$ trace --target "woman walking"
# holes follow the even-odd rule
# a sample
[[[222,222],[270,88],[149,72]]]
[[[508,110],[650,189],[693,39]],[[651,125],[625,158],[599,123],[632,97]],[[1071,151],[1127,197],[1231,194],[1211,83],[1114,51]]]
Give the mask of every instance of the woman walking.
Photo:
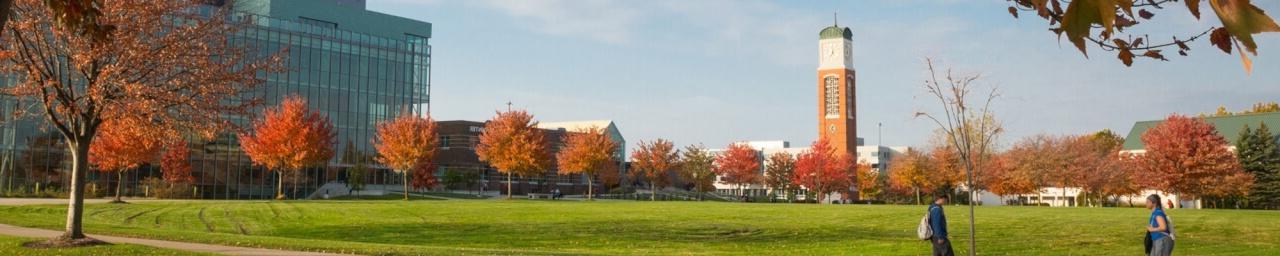
[[[1174,238],[1172,234],[1172,227],[1167,216],[1163,210],[1160,197],[1156,193],[1147,197],[1147,208],[1152,211],[1149,220],[1149,224],[1146,228],[1150,240],[1152,244],[1148,253],[1151,256],[1170,256],[1174,245]]]

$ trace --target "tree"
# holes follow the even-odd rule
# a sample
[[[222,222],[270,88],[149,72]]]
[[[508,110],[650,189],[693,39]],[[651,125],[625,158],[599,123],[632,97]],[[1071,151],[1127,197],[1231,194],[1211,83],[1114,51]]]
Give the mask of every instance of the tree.
[[[1248,109],[1237,112],[1228,111],[1225,106],[1219,106],[1215,112],[1216,113],[1210,114],[1201,113],[1196,116],[1203,117],[1207,117],[1209,116],[1218,117],[1240,115],[1248,114],[1280,112],[1280,103],[1274,102],[1257,102]]]
[[[377,161],[401,174],[404,192],[404,200],[409,200],[410,183],[409,178],[411,172],[420,168],[426,168],[427,175],[431,174],[431,166],[438,148],[437,126],[430,116],[420,117],[406,110],[397,118],[379,123],[377,127],[376,139],[373,143],[379,155]],[[419,182],[421,186],[426,186],[430,176]]]
[[[429,161],[420,164],[414,167],[410,172],[413,178],[409,180],[409,187],[415,190],[421,190],[426,189],[428,190],[439,185],[441,180],[435,175],[436,166],[433,161]]]
[[[709,153],[706,148],[700,145],[690,145],[685,148],[680,166],[681,176],[694,184],[694,191],[698,192],[699,201],[703,200],[703,193],[706,192],[714,191],[714,184],[716,176],[714,169],[715,156]]]
[[[998,155],[993,158],[992,164],[987,170],[990,178],[986,180],[986,190],[1002,197],[1006,196],[1027,194],[1035,192],[1038,189],[1029,176],[1015,172],[1014,164],[1008,153]]]
[[[189,0],[167,1],[124,0],[100,2],[98,11],[112,15],[93,16],[93,27],[115,27],[103,35],[76,36],[85,31],[83,26],[56,26],[67,11],[51,11],[43,3],[57,1],[19,0],[13,6],[13,17],[3,29],[9,33],[0,45],[15,54],[0,61],[0,71],[20,78],[16,84],[0,91],[28,104],[20,109],[36,109],[61,135],[72,156],[71,185],[65,234],[57,239],[82,239],[84,176],[88,166],[88,151],[103,121],[129,116],[169,127],[187,127],[207,137],[231,124],[228,117],[244,115],[256,101],[250,92],[264,81],[256,74],[283,72],[279,53],[263,59],[257,52],[231,40],[247,23],[230,21],[230,6],[216,9],[211,13],[193,12],[205,1]],[[76,72],[52,72],[57,70],[76,70]]]
[[[830,145],[829,140],[824,137],[816,141],[797,157],[795,174],[792,178],[793,183],[817,194],[818,203],[824,202],[826,194],[846,189],[852,186],[848,175],[849,169],[853,167],[851,157],[846,153],[837,153],[834,148]]]
[[[1241,166],[1244,171],[1254,176],[1255,180],[1249,194],[1249,202],[1252,207],[1264,209],[1274,209],[1280,205],[1280,166],[1280,147],[1265,123],[1261,123],[1256,130],[1246,125],[1241,132],[1236,142],[1237,156]]]
[[[265,109],[261,117],[252,123],[253,133],[243,133],[238,136],[242,148],[255,164],[277,173],[277,200],[282,200],[286,198],[282,191],[286,172],[299,172],[305,168],[323,165],[334,156],[333,147],[336,135],[333,127],[329,120],[319,112],[308,109],[306,100],[296,95],[291,95],[284,98],[278,107]]]
[[[1051,31],[1060,37],[1064,36],[1087,57],[1086,43],[1091,43],[1106,51],[1117,51],[1119,59],[1127,66],[1132,64],[1133,58],[1138,57],[1166,60],[1160,49],[1177,47],[1179,54],[1185,56],[1190,49],[1187,43],[1209,34],[1210,43],[1230,55],[1233,44],[1240,53],[1246,72],[1251,72],[1252,65],[1244,50],[1256,55],[1257,46],[1251,35],[1266,32],[1280,32],[1280,26],[1249,0],[1211,0],[1207,2],[1221,22],[1222,28],[1209,28],[1180,40],[1175,34],[1171,42],[1155,42],[1149,34],[1138,34],[1145,30],[1134,29],[1139,25],[1150,22],[1155,15],[1151,10],[1159,11],[1166,8],[1170,1],[1136,0],[1013,0],[1008,10],[1016,19],[1019,12],[1033,12],[1049,23]],[[1185,0],[1185,6],[1196,19],[1200,18],[1201,0]],[[1102,29],[1101,33],[1093,33],[1094,28]],[[1129,34],[1126,29],[1139,32]],[[1063,10],[1064,3],[1068,6]],[[1134,54],[1141,51],[1141,55]]]
[[[168,144],[161,158],[161,164],[163,179],[171,185],[176,184],[189,184],[195,181],[192,175],[192,167],[190,163],[190,151],[185,140],[179,140]]]
[[[116,192],[114,202],[124,202],[121,198],[121,189],[123,185],[123,172],[136,168],[146,163],[154,163],[164,144],[165,131],[143,120],[138,120],[134,118],[111,119],[103,123],[100,129],[98,137],[92,144],[89,150],[89,162],[97,167],[100,171],[117,173],[117,181]]]
[[[537,127],[538,122],[533,120],[533,115],[521,110],[499,112],[490,120],[486,123],[484,131],[480,134],[480,144],[475,148],[480,160],[487,162],[500,172],[507,174],[507,199],[511,199],[512,175],[518,175],[522,177],[543,173],[548,167],[550,160],[550,148],[544,137],[544,132]]]
[[[1238,194],[1245,191],[1228,189],[1232,187],[1247,188],[1250,184],[1241,184],[1250,175],[1241,169],[1240,163],[1227,147],[1226,139],[1216,133],[1215,128],[1204,120],[1175,114],[1170,116],[1164,121],[1142,134],[1141,138],[1146,147],[1146,152],[1140,157],[1142,172],[1146,185],[1168,192],[1196,199],[1206,196],[1221,196],[1229,194]]]
[[[967,175],[966,187],[970,190],[969,199],[975,198],[974,189],[974,162],[989,155],[996,136],[1003,131],[990,108],[993,101],[998,95],[994,88],[987,93],[985,99],[973,98],[982,101],[977,105],[970,105],[970,94],[975,82],[980,79],[981,75],[962,75],[954,73],[950,68],[945,71],[945,83],[940,80],[931,59],[926,58],[926,63],[930,76],[925,82],[926,91],[937,99],[942,106],[942,115],[930,114],[926,112],[917,112],[915,116],[924,117],[934,122],[945,136],[946,143],[955,149],[963,165]],[[969,220],[970,232],[970,256],[976,256],[976,236],[974,210],[974,200],[969,200],[970,210]]]
[[[677,168],[680,161],[680,154],[679,150],[674,148],[673,143],[664,139],[658,139],[650,142],[639,141],[637,149],[632,154],[632,169],[638,175],[646,177],[650,186],[651,194],[651,201],[656,201],[656,196],[657,184],[666,182],[666,175],[671,171]]]
[[[788,202],[792,201],[794,196],[793,193],[795,187],[791,178],[794,177],[796,161],[791,154],[784,152],[777,152],[769,156],[764,178],[764,183],[775,191],[780,191],[786,195]],[[770,195],[771,199],[776,198],[776,195]]]
[[[883,181],[882,174],[874,169],[872,169],[870,165],[863,162],[856,164],[854,170],[854,175],[859,194],[861,200],[873,200],[878,197],[883,191],[882,185]]]
[[[745,143],[731,143],[725,151],[716,156],[714,172],[720,176],[722,181],[728,184],[734,185],[739,188],[739,195],[745,196],[745,187],[758,183],[760,179],[760,164],[759,153]]]
[[[1065,163],[1064,158],[1057,152],[1059,141],[1057,137],[1041,134],[1024,138],[1016,142],[1006,153],[1011,165],[1008,179],[1029,182],[1035,194],[1042,195],[1042,189],[1050,186],[1057,178],[1068,179],[1069,175],[1062,174]],[[1037,199],[1037,203],[1043,203],[1043,197]],[[1020,186],[1024,184],[1016,184]]]
[[[586,196],[589,201],[594,199],[594,178],[600,170],[609,165],[616,165],[615,158],[618,144],[612,140],[609,134],[605,133],[605,130],[599,127],[589,127],[566,135],[565,145],[557,154],[557,163],[560,174],[582,174],[586,177],[588,185]]]
[[[891,161],[889,172],[889,182],[892,188],[901,191],[913,191],[916,199],[916,204],[922,204],[921,195],[921,191],[930,191],[936,186],[936,182],[930,177],[930,172],[934,169],[930,160],[929,156],[918,150],[909,150],[903,156],[895,158]]]
[[[365,176],[369,169],[366,163],[362,161],[363,162],[357,162],[347,169],[347,174],[348,178],[346,183],[349,188],[352,191],[356,192],[356,198],[358,198],[358,193],[365,188]]]

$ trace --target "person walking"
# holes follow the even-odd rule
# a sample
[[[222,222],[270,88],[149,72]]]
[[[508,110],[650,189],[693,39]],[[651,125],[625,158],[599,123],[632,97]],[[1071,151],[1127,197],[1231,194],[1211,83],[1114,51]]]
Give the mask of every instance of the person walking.
[[[932,255],[937,256],[955,256],[948,236],[946,216],[942,207],[950,200],[946,194],[942,194],[935,197],[935,201],[929,208],[929,224],[932,231],[932,236],[930,240],[932,247]]]
[[[1174,238],[1172,230],[1172,224],[1165,213],[1161,204],[1160,196],[1153,194],[1148,196],[1147,201],[1147,208],[1152,211],[1146,229],[1149,239],[1153,242],[1147,255],[1154,256],[1170,256],[1174,245]]]

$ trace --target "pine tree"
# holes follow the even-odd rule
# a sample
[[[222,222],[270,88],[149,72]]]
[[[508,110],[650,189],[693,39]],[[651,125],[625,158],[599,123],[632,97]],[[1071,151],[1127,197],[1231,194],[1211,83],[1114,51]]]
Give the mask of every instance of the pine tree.
[[[1252,130],[1247,125],[1242,131],[1236,145],[1238,158],[1243,169],[1254,176],[1255,181],[1250,190],[1249,200],[1251,207],[1269,209],[1280,207],[1280,180],[1277,176],[1280,171],[1280,146],[1265,124],[1261,124],[1256,130]]]

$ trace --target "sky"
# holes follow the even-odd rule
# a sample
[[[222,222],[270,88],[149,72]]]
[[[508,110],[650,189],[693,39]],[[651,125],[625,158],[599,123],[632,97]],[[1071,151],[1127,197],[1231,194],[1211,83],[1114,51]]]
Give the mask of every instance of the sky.
[[[1015,20],[1007,11],[1007,1],[912,0],[854,1],[649,0],[643,1],[547,0],[369,0],[367,9],[433,23],[431,113],[436,120],[487,120],[510,101],[514,108],[526,109],[543,122],[613,119],[630,144],[662,138],[680,145],[701,143],[714,149],[745,140],[787,140],[795,147],[804,147],[817,138],[817,99],[818,31],[836,22],[853,30],[853,65],[856,72],[857,132],[869,144],[926,147],[936,127],[929,120],[914,118],[914,112],[939,112],[941,104],[924,90],[926,56],[963,74],[980,74],[979,89],[1000,91],[992,109],[1005,128],[999,144],[1006,147],[1021,138],[1041,133],[1058,135],[1092,133],[1106,128],[1126,135],[1135,121],[1161,119],[1173,113],[1193,114],[1213,111],[1220,105],[1236,111],[1261,101],[1280,101],[1280,32],[1254,36],[1259,45],[1252,75],[1246,75],[1238,55],[1226,55],[1206,40],[1193,41],[1188,57],[1177,56],[1176,49],[1165,50],[1169,62],[1142,58],[1127,68],[1111,53],[1091,46],[1088,59],[1070,44],[1048,31],[1046,22],[1028,13]],[[1155,12],[1154,21],[1129,31],[1155,38],[1186,37],[1220,24],[1207,5],[1203,19],[1197,20],[1179,3]],[[1271,14],[1280,13],[1280,1],[1253,1]]]

